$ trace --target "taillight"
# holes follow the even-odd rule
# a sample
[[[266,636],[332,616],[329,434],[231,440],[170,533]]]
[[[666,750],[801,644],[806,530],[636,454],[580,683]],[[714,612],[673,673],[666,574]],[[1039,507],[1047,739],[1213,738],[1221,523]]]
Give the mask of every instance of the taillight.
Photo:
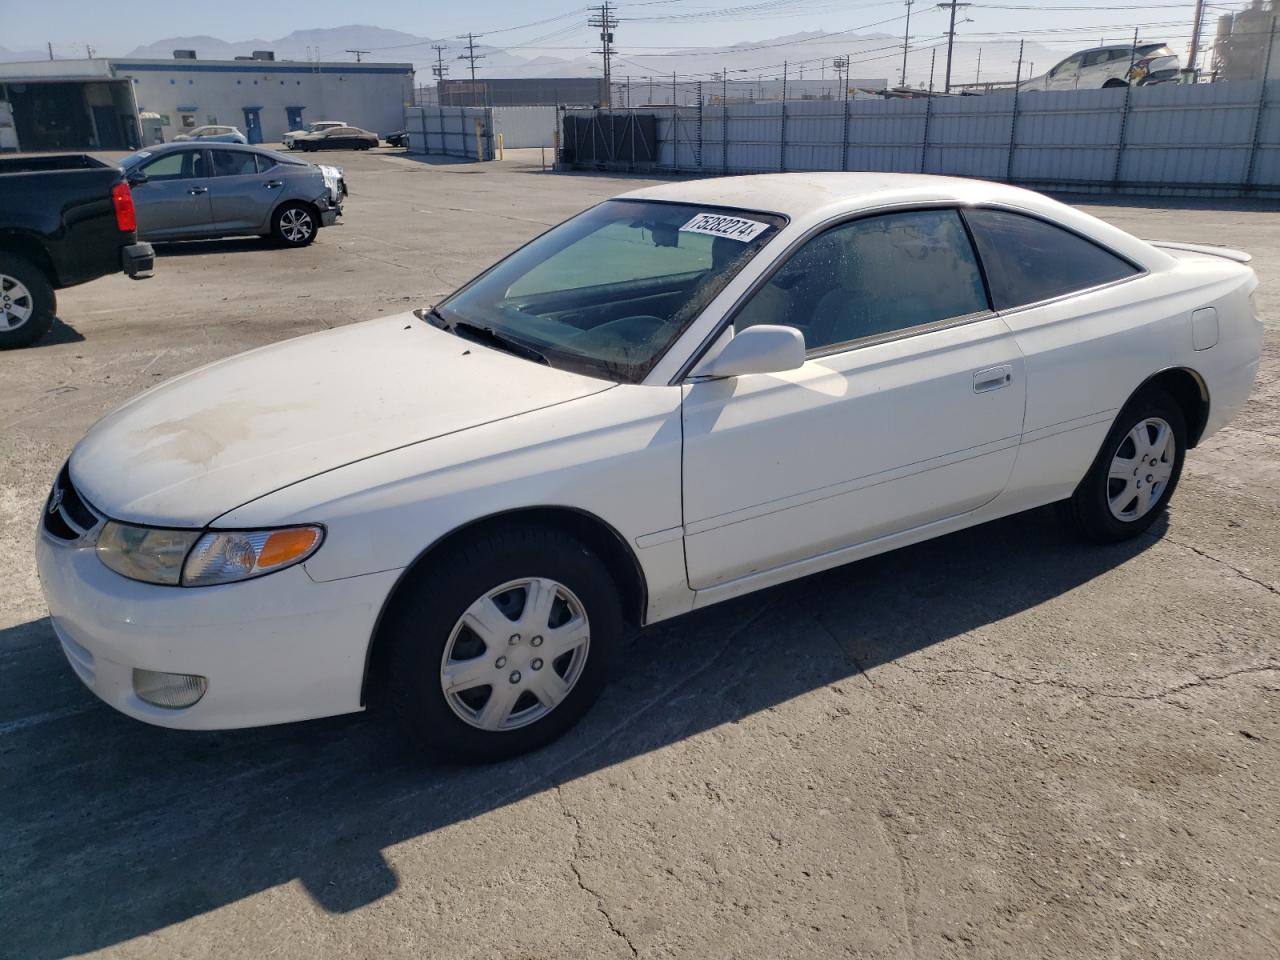
[[[118,230],[122,232],[133,232],[137,229],[135,208],[129,185],[123,182],[115,185],[111,192]]]

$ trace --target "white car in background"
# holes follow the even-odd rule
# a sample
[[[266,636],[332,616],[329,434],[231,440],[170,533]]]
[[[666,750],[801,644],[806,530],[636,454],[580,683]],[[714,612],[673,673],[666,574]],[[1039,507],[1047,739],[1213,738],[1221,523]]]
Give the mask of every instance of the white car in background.
[[[37,564],[55,632],[74,671],[105,702],[147,723],[194,729],[245,727],[351,712],[383,697],[429,747],[461,759],[494,759],[544,744],[576,722],[619,668],[624,625],[654,622],[884,551],[1056,501],[1088,540],[1114,542],[1143,533],[1170,502],[1187,451],[1224,425],[1243,406],[1258,368],[1262,338],[1247,255],[1224,249],[1145,241],[1037,193],[995,183],[926,176],[848,173],[734,177],[648,187],[599,204],[533,240],[433,307],[281,342],[190,372],[136,397],[94,425],[57,476],[42,515]]]
[[[346,126],[344,121],[329,121],[314,121],[305,129],[290,131],[284,134],[282,138],[282,144],[289,149],[293,149],[297,138],[308,134]]]
[[[1176,54],[1163,42],[1101,46],[1078,52],[1063,60],[1046,73],[1018,84],[1020,91],[1091,89],[1127,86],[1131,83],[1141,86],[1177,80],[1180,70],[1180,62]]]
[[[174,142],[197,140],[208,142],[217,142],[247,144],[247,138],[237,127],[226,125],[205,125],[193,129],[185,133],[176,134],[173,138]]]

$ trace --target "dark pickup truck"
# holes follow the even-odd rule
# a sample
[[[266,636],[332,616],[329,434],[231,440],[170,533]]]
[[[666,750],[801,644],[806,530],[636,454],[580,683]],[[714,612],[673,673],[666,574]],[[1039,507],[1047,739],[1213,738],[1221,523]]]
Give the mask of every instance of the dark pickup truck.
[[[133,199],[123,170],[84,154],[0,158],[0,349],[24,346],[36,340],[50,328],[56,312],[55,290],[121,271],[136,279],[152,276],[155,255],[149,243],[138,243]]]

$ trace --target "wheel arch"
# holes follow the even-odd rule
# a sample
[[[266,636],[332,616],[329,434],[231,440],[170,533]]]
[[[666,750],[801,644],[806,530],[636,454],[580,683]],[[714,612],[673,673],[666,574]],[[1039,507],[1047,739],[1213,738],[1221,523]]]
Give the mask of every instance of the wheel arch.
[[[1161,371],[1151,376],[1134,391],[1128,402],[1145,390],[1155,387],[1165,390],[1178,404],[1185,416],[1188,433],[1188,449],[1197,446],[1208,420],[1210,398],[1206,382],[1196,371],[1183,367],[1173,367]]]
[[[545,526],[566,532],[578,539],[600,556],[619,591],[624,621],[634,627],[643,625],[648,601],[647,582],[638,559],[627,540],[611,525],[593,513],[578,508],[563,506],[530,506],[507,510],[470,520],[438,538],[424,549],[406,566],[385,598],[376,618],[367,644],[360,695],[361,706],[366,705],[371,682],[376,675],[381,659],[383,625],[399,594],[402,585],[409,576],[453,544],[478,532],[525,525]]]
[[[53,263],[43,243],[34,236],[16,231],[2,231],[0,235],[0,253],[25,260],[44,274],[51,287],[58,288],[59,279]]]
[[[301,198],[293,197],[283,199],[272,208],[268,226],[274,230],[276,225],[277,217],[284,208],[294,205],[306,207],[315,219],[315,230],[321,229],[321,211],[315,203]]]

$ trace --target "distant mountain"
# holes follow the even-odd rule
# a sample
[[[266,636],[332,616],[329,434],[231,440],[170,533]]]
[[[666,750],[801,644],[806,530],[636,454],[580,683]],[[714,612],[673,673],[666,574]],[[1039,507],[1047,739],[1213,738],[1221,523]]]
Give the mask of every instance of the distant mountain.
[[[36,60],[44,60],[48,58],[47,50],[38,50],[34,51],[26,50],[10,50],[0,45],[0,63],[25,62]]]
[[[832,77],[832,58],[848,55],[852,78],[899,80],[902,66],[899,38],[883,33],[854,34],[811,31],[757,41],[744,41],[713,48],[672,48],[669,53],[632,52],[621,42],[613,68],[614,79],[680,76],[708,79],[723,69],[746,76],[777,77],[786,61],[789,76],[799,79]],[[259,50],[272,50],[278,60],[353,60],[350,49],[368,50],[365,61],[412,62],[420,84],[430,84],[435,55],[431,44],[446,45],[443,59],[451,79],[468,77],[468,64],[460,58],[466,43],[455,38],[437,39],[366,25],[349,26],[298,30],[280,38],[227,41],[205,35],[163,39],[132,50],[129,57],[169,59],[174,49],[194,49],[199,59],[230,59]],[[477,44],[477,77],[599,77],[601,59],[586,48],[577,56],[522,55],[499,47]],[[956,39],[951,75],[955,83],[1014,78],[1018,51],[1017,41],[977,43]],[[927,85],[932,65],[935,89],[944,85],[946,47],[938,43],[910,50],[906,77],[912,85]],[[1023,77],[1029,76],[1032,64],[1040,74],[1070,52],[1029,43],[1024,48]],[[0,49],[0,60],[41,58],[41,54],[15,53]]]

